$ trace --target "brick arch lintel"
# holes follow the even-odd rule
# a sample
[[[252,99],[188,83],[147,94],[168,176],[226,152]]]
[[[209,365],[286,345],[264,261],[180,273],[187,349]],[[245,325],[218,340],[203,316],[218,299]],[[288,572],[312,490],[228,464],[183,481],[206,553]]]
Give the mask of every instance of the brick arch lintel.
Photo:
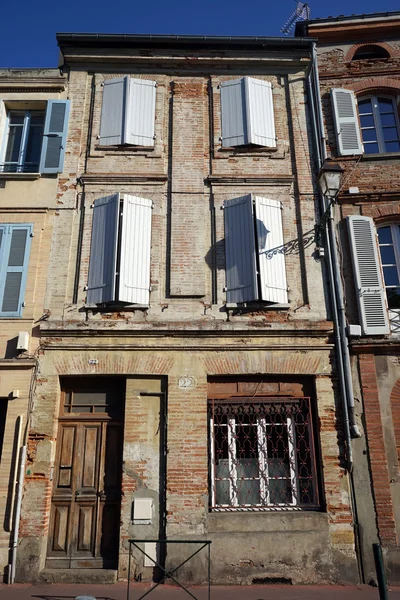
[[[380,224],[394,222],[400,222],[400,200],[395,201],[397,202],[392,202],[386,205],[385,204],[381,205],[364,206],[362,213],[364,216],[368,216],[373,218],[376,224]]]
[[[347,85],[346,84],[346,89],[349,89],[353,91],[358,95],[360,92],[369,91],[379,90],[391,92],[395,91],[396,92],[400,92],[400,80],[385,77],[375,77],[366,79]]]
[[[390,57],[396,56],[400,53],[396,50],[385,42],[365,42],[357,44],[350,47],[345,56],[344,61],[351,61],[358,49],[367,46],[378,46],[384,49],[388,52]]]

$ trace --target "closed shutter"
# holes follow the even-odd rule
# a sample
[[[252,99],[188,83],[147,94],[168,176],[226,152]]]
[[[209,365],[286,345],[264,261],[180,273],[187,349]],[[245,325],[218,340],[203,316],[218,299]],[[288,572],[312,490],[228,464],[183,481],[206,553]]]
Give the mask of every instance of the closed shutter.
[[[124,302],[143,305],[149,305],[150,283],[150,264],[152,207],[154,203],[150,200],[124,194],[123,207],[120,266],[118,300]]]
[[[63,170],[65,151],[67,140],[68,122],[70,106],[69,100],[49,100],[47,106],[40,163],[39,169],[40,173],[48,174],[61,173]]]
[[[288,302],[286,273],[285,264],[285,258],[283,254],[278,252],[269,257],[268,251],[283,246],[282,211],[282,205],[280,201],[260,197],[256,197],[255,202],[256,212],[256,225],[260,275],[261,293],[261,299],[265,301],[284,304]]]
[[[130,89],[126,125],[126,133],[124,143],[142,146],[154,146],[155,122],[156,82],[147,80],[140,80],[131,78],[129,83]]]
[[[361,327],[363,335],[381,335],[389,333],[389,323],[386,302],[386,296],[379,258],[375,227],[372,218],[360,216],[348,216],[347,220],[349,232],[353,269],[355,281]]]
[[[356,101],[353,91],[345,89],[340,89],[336,88],[331,90],[331,95],[333,107],[334,121],[337,143],[338,154],[343,155],[359,155],[363,153],[363,148],[358,121],[358,115]]]
[[[268,147],[276,147],[276,140],[274,116],[272,86],[270,82],[247,77],[244,78],[245,84],[247,108],[248,136],[247,143],[250,143]]]
[[[118,193],[110,196],[105,197],[95,200],[94,205],[89,268],[87,302],[91,304],[110,302],[115,300],[115,287],[118,233],[120,197]]]
[[[1,282],[0,291],[1,305],[0,316],[15,317],[21,316],[22,312],[27,274],[32,232],[32,225],[6,225],[1,227],[0,246],[1,274]]]
[[[100,136],[99,145],[120,145],[125,143],[124,135],[127,116],[127,108],[129,100],[129,76],[118,78],[104,81],[102,107],[100,127]]]
[[[222,135],[222,147],[240,146],[248,143],[246,109],[244,78],[221,83],[221,113]]]
[[[227,303],[241,303],[258,299],[254,224],[252,198],[250,194],[245,196],[229,200],[224,203],[225,252],[226,272],[226,285]]]

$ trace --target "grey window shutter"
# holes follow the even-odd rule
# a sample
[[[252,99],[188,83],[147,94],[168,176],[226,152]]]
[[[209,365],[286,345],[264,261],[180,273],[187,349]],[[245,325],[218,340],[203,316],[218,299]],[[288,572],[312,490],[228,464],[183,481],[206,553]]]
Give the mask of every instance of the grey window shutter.
[[[115,286],[116,272],[120,197],[118,193],[110,196],[97,199],[94,203],[89,270],[87,300],[88,304],[93,304],[107,302],[115,301]]]
[[[7,225],[2,230],[0,252],[2,258],[1,291],[1,303],[0,316],[21,316],[28,268],[32,229],[32,225]]]
[[[347,220],[349,232],[352,260],[361,327],[363,335],[381,335],[389,333],[389,322],[386,301],[386,296],[381,269],[375,227],[373,221],[370,217],[356,216],[348,216]]]
[[[220,87],[221,97],[221,114],[222,136],[222,147],[240,146],[248,143],[246,108],[245,87],[244,79],[239,79],[222,82]]]
[[[361,138],[358,120],[358,114],[355,96],[353,91],[345,89],[333,88],[331,92],[335,128],[337,143],[338,154],[343,155],[359,155],[363,153],[363,146]]]
[[[129,100],[129,76],[113,79],[104,81],[102,106],[100,128],[100,136],[99,145],[120,145],[125,143],[125,133],[127,114],[127,108]]]
[[[261,299],[266,301],[285,304],[288,302],[286,273],[285,264],[285,258],[283,254],[279,252],[269,254],[269,250],[283,246],[282,205],[280,201],[260,197],[256,197],[255,202],[256,226],[259,261],[261,292]]]
[[[226,291],[228,303],[241,303],[258,299],[255,241],[253,207],[251,194],[245,196],[232,199],[225,202],[224,207],[225,249],[226,275]]]
[[[68,123],[70,107],[70,100],[49,100],[47,106],[44,129],[41,156],[39,169],[40,173],[47,174],[61,173],[63,170],[65,151],[67,140]]]
[[[276,139],[274,115],[272,87],[271,83],[267,81],[246,77],[244,83],[246,92],[247,116],[248,143],[269,147],[276,147]]]
[[[121,242],[121,250],[119,274],[119,286],[118,297],[120,301],[143,305],[149,305],[150,283],[150,261],[151,239],[151,226],[153,201],[146,199],[128,195],[124,195],[123,206],[123,220]]]
[[[125,138],[124,142],[128,144],[143,146],[154,146],[155,122],[156,82],[148,80],[143,80],[131,78],[129,82],[129,99],[127,113]]]

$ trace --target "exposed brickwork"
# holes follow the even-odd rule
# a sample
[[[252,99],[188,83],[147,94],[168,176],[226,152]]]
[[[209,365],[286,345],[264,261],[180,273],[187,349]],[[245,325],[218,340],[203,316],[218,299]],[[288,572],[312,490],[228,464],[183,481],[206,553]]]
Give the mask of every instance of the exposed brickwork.
[[[388,52],[390,57],[397,56],[399,55],[399,50],[386,42],[375,41],[371,44],[365,43],[361,43],[355,44],[349,48],[347,52],[344,56],[344,61],[352,61],[353,57],[359,48],[363,48],[363,47],[372,45],[374,46],[378,46],[384,49]]]
[[[390,400],[394,430],[396,445],[398,460],[400,465],[400,378],[393,388],[391,393]]]

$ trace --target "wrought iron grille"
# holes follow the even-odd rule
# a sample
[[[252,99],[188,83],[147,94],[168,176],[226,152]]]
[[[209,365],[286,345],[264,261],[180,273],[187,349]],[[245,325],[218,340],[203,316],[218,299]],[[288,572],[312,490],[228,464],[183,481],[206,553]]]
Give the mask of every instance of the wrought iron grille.
[[[289,399],[265,398],[229,398],[229,400],[210,400],[209,405],[209,420],[211,500],[211,509],[216,510],[296,510],[319,507],[311,407],[310,398]]]

